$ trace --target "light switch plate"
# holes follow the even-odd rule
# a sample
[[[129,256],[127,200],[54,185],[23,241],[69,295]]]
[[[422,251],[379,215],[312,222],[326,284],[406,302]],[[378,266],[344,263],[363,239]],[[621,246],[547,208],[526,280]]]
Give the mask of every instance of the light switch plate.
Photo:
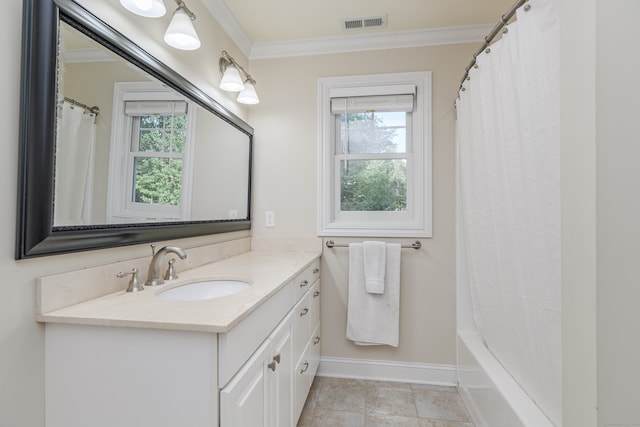
[[[265,214],[265,226],[268,227],[275,227],[275,215],[274,211],[266,211]]]

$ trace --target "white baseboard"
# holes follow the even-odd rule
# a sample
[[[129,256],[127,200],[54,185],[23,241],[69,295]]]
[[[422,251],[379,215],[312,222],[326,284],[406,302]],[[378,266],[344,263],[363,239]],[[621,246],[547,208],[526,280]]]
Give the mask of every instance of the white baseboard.
[[[450,386],[457,386],[456,368],[452,365],[442,365],[415,363],[395,362],[371,360],[322,357],[317,374],[318,376],[361,379],[381,381],[388,381]]]

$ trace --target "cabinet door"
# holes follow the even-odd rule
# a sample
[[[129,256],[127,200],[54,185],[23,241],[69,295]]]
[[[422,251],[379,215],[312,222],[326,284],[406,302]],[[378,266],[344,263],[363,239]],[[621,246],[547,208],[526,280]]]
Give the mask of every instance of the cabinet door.
[[[267,339],[263,344],[220,393],[220,426],[225,427],[270,427],[270,413],[268,409],[271,405],[269,389],[271,385],[268,373],[272,372],[266,367],[271,358],[271,342]]]
[[[270,337],[272,343],[271,356],[268,366],[269,371],[267,374],[272,376],[271,398],[272,422],[272,427],[293,427],[293,377],[292,373],[293,369],[292,350],[292,324],[291,319],[293,313],[290,313]]]

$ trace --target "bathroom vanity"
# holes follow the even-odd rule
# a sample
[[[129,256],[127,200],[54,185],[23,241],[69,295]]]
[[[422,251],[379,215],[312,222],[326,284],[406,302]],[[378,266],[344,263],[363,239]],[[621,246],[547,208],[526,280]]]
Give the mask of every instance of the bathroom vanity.
[[[39,285],[42,310],[37,319],[46,323],[46,427],[129,427],[221,426],[226,427],[295,426],[304,404],[319,363],[320,321],[319,252],[256,252],[250,251],[182,272],[177,280],[133,294],[120,291],[49,311],[45,298],[58,298],[72,287],[59,277],[51,280],[41,279]],[[214,299],[187,301],[166,300],[159,297],[162,292],[200,278],[219,278],[243,280],[252,284],[249,288],[235,294]]]

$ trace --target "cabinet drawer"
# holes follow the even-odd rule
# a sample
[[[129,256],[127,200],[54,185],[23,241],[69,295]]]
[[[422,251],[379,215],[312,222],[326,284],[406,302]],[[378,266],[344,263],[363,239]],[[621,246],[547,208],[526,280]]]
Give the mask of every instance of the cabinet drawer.
[[[307,267],[304,271],[297,275],[294,281],[296,283],[297,295],[296,300],[302,297],[310,288],[316,281],[320,276],[320,265],[319,260],[315,260],[314,262]]]
[[[309,318],[310,332],[314,332],[313,331],[316,325],[320,320],[320,281],[317,281],[311,289],[309,293],[310,309]]]
[[[315,328],[320,319],[320,281],[318,280],[311,288],[307,294],[302,298],[294,308],[293,343],[293,351],[294,357],[301,355]]]
[[[297,361],[299,356],[301,355],[309,339],[311,323],[310,324],[312,312],[311,314],[310,294],[306,294],[296,305],[293,311],[293,352],[295,360]]]

